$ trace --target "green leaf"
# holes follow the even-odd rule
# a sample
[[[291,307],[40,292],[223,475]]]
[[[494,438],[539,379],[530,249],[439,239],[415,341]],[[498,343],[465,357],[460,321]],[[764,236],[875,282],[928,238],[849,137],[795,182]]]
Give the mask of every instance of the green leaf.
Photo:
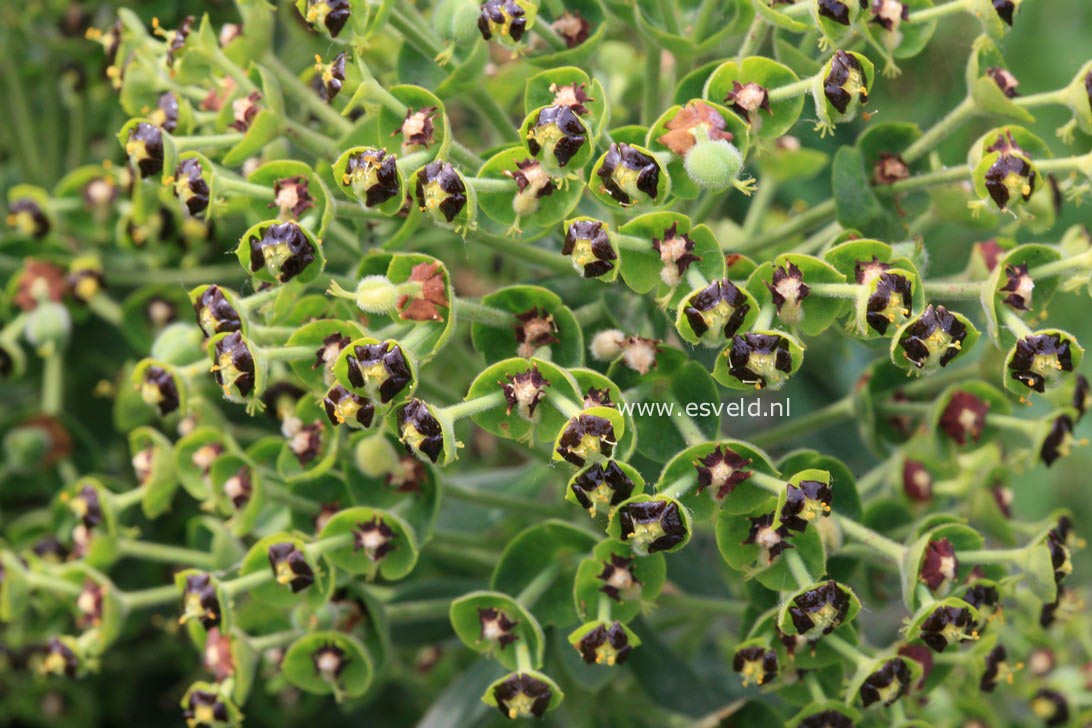
[[[333,631],[323,631],[305,635],[289,646],[281,666],[282,672],[291,683],[303,690],[319,695],[332,694],[340,701],[343,697],[358,697],[366,693],[372,679],[373,669],[371,657],[363,644],[349,634]],[[315,654],[331,647],[341,652],[340,659],[343,666],[336,678],[325,679],[316,667]]]
[[[679,349],[662,347],[657,355],[655,368],[643,375],[625,366],[623,361],[613,363],[607,373],[622,387],[629,389],[639,385],[645,393],[642,399],[649,403],[674,401],[680,409],[674,416],[688,416],[701,434],[710,439],[716,438],[719,428],[719,414],[714,408],[700,408],[703,403],[719,402],[720,398],[715,384],[706,367],[691,359]],[[630,411],[637,430],[637,447],[639,452],[654,460],[663,462],[672,458],[687,445],[671,416],[658,412],[654,411]],[[688,406],[699,408],[690,416],[682,409]]]
[[[666,560],[663,554],[651,554],[643,558],[635,558],[628,546],[611,540],[604,540],[597,545],[591,555],[580,563],[575,577],[574,596],[577,613],[582,620],[590,619],[596,615],[600,598],[610,599],[611,615],[613,619],[628,622],[636,617],[652,604],[661,591],[666,581]],[[602,577],[603,574],[613,574],[623,560],[626,568],[633,581],[628,588],[618,589],[617,600],[602,590],[608,583],[609,577]]]
[[[767,564],[760,561],[761,548],[753,543],[745,544],[751,529],[751,519],[744,515],[734,515],[722,510],[717,516],[715,526],[717,548],[725,562],[735,570],[744,572],[746,576],[755,578],[763,585],[772,590],[791,590],[796,588],[797,584],[783,554],[777,557]],[[816,528],[808,528],[801,533],[790,532],[786,539],[803,561],[810,575],[820,575],[825,573],[825,552],[822,541]],[[755,513],[774,512],[777,500],[768,496],[764,508],[757,508]]]
[[[327,521],[319,535],[320,540],[355,533],[364,524],[377,523],[390,530],[389,543],[394,546],[389,552],[373,560],[365,549],[356,547],[355,542],[326,552],[327,558],[337,567],[351,574],[365,574],[373,578],[377,572],[390,582],[405,578],[415,568],[418,553],[417,540],[413,528],[395,513],[368,507],[355,507],[341,510]]]
[[[516,337],[517,316],[537,310],[538,315],[550,317],[557,331],[552,334],[558,341],[550,343],[531,353],[550,360],[560,366],[580,365],[583,361],[584,340],[581,329],[571,311],[557,294],[544,288],[530,285],[517,285],[500,289],[484,297],[481,303],[513,314],[511,326],[499,327],[478,323],[471,324],[471,337],[475,350],[484,356],[488,363],[526,354]]]
[[[499,592],[475,591],[462,596],[452,602],[449,614],[451,624],[457,636],[471,650],[495,659],[509,670],[517,670],[516,645],[524,645],[528,648],[534,667],[542,667],[545,638],[542,630],[533,614],[508,595]],[[482,623],[480,612],[487,609],[498,609],[504,617],[515,623],[511,632],[516,641],[503,645],[497,641],[484,638],[482,634]]]
[[[746,473],[758,473],[776,477],[778,473],[765,452],[745,442],[736,440],[719,440],[690,447],[679,451],[666,465],[656,483],[656,490],[660,491],[683,477],[691,476],[697,479],[703,466],[702,461],[713,455],[717,460],[722,455],[744,459],[740,469]],[[732,487],[728,493],[722,497],[715,483],[699,492],[700,483],[681,496],[680,500],[691,512],[696,520],[706,520],[721,511],[731,514],[751,514],[769,498],[769,492],[754,484],[749,476]]]
[[[518,596],[540,574],[548,568],[556,573],[549,586],[532,605],[525,605],[546,625],[568,625],[577,621],[572,595],[575,573],[580,561],[595,545],[595,539],[585,531],[561,521],[550,519],[525,529],[508,542],[495,568],[491,581],[491,589]]]
[[[639,617],[630,625],[641,640],[643,647],[633,652],[627,662],[627,668],[632,671],[641,687],[659,706],[690,716],[696,717],[708,714],[720,704],[719,697],[695,670],[691,662],[681,656],[657,634],[656,630]]]
[[[501,670],[493,660],[477,659],[457,674],[453,678],[431,703],[418,724],[418,728],[449,728],[453,725],[475,725],[485,719],[488,708],[480,697],[496,679]]]
[[[1050,550],[1045,541],[1033,547],[1028,551],[1023,570],[1029,588],[1036,597],[1044,604],[1050,604],[1056,601],[1058,594],[1058,586]]]
[[[256,599],[274,607],[290,607],[303,602],[313,605],[321,604],[328,599],[334,585],[334,572],[326,559],[318,559],[307,556],[306,561],[314,573],[314,583],[297,593],[293,593],[288,584],[278,584],[273,577],[251,589],[247,592]],[[269,548],[275,544],[290,543],[306,554],[306,542],[299,536],[281,532],[266,536],[255,543],[245,555],[238,575],[243,576],[259,572],[271,573],[271,567],[269,556]]]
[[[790,68],[770,59],[758,56],[745,57],[741,62],[725,61],[710,74],[703,90],[703,98],[731,107],[726,98],[733,90],[735,81],[741,84],[756,83],[768,91],[798,82],[799,78]],[[795,125],[803,110],[806,95],[796,95],[784,99],[769,101],[769,111],[757,109],[748,116],[742,112],[736,113],[747,122],[750,132],[762,139],[775,139],[784,135]]]
[[[897,228],[887,212],[885,207],[876,196],[870,185],[870,180],[865,168],[863,154],[859,149],[852,147],[841,147],[835,154],[832,166],[832,183],[836,209],[836,219],[842,226],[859,229],[867,235],[874,235],[879,238],[898,236]]]

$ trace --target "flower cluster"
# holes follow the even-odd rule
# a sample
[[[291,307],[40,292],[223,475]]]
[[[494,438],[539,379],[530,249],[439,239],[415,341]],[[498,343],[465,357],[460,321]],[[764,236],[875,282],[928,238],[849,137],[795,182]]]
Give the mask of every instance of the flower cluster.
[[[100,79],[73,63],[61,94],[67,117],[97,119],[110,144],[72,145],[63,175],[30,125],[24,77],[6,65],[12,112],[2,137],[7,230],[0,240],[0,395],[4,396],[0,560],[0,701],[14,721],[94,722],[114,708],[106,696],[147,660],[188,727],[323,721],[323,694],[382,725],[553,717],[558,724],[761,723],[805,726],[999,724],[1033,714],[1050,726],[1092,721],[1081,558],[1083,501],[1059,502],[1044,475],[1078,463],[1092,391],[1083,369],[1081,304],[1092,282],[1092,236],[1068,215],[1092,185],[1092,62],[1061,89],[1034,92],[1017,53],[1010,71],[998,40],[1035,10],[1019,0],[628,3],[611,0],[443,0],[427,3],[302,0],[283,8],[243,1],[178,18],[145,18],[125,7],[102,29],[74,5],[55,27],[101,61]],[[967,50],[967,98],[931,127],[873,115],[903,63],[949,68],[952,44],[932,42],[944,17],[963,15],[982,30]],[[796,421],[760,429],[721,417],[726,391],[769,404],[784,390],[819,405]],[[1051,105],[1071,116],[1056,147],[1033,133],[1034,112]],[[948,159],[959,126],[974,116],[986,131]],[[101,720],[160,724],[162,700],[148,700],[147,712]],[[13,41],[28,59],[45,52],[20,25]],[[803,182],[831,196],[809,206],[793,197]],[[108,96],[123,115],[91,113]],[[838,152],[819,140],[838,129]]]

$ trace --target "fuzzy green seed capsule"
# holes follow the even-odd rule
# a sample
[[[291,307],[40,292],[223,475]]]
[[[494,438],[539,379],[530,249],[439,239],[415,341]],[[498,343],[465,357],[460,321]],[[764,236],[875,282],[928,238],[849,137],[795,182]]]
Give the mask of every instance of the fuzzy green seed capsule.
[[[736,146],[729,142],[722,140],[718,141],[699,141],[687,154],[684,161],[685,168],[690,178],[703,189],[727,189],[738,176],[743,166],[742,156]]]

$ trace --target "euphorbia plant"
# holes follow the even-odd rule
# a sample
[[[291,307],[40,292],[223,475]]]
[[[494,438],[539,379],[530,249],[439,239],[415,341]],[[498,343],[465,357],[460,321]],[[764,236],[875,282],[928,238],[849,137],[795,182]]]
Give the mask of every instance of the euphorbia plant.
[[[331,699],[370,723],[466,725],[530,717],[575,724],[846,726],[1042,722],[1074,726],[1091,719],[1089,627],[1078,568],[1084,501],[1057,499],[1039,467],[1071,467],[1092,394],[1082,370],[1084,322],[1072,304],[1092,291],[1092,237],[1068,218],[1092,183],[1092,62],[1082,63],[1062,88],[1034,90],[1006,36],[1049,0],[625,2],[590,0],[299,1],[281,8],[243,0],[167,23],[126,8],[85,35],[106,50],[104,83],[121,112],[101,131],[117,144],[47,186],[17,67],[4,60],[12,111],[8,230],[0,244],[4,424],[0,697],[45,706],[49,719],[93,722],[119,684],[136,685],[141,667],[111,662],[147,646],[188,726],[315,721]],[[935,121],[917,112],[938,106],[938,80],[914,74],[966,57],[965,97]],[[1056,141],[1042,138],[1034,113],[1051,106],[1069,116]],[[938,26],[959,17],[967,22],[958,52]],[[902,93],[904,119],[876,102]],[[768,427],[772,403],[790,420]],[[106,675],[97,695],[76,691]]]

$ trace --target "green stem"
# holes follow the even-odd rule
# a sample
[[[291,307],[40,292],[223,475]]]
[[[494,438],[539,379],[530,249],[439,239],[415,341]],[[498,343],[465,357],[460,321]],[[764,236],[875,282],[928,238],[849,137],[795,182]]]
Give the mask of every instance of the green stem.
[[[752,327],[752,330],[764,330],[769,329],[772,324],[773,319],[776,314],[776,306],[772,301],[762,305]]]
[[[1030,437],[1034,437],[1039,429],[1039,425],[1036,421],[1031,421],[1008,415],[988,413],[987,416],[986,424],[1003,429],[1022,433]]]
[[[691,490],[696,484],[696,475],[692,472],[681,477],[659,492],[659,494],[665,497],[677,499],[683,496]]]
[[[826,701],[826,696],[815,672],[809,671],[804,677],[804,682],[808,690],[810,696],[813,702],[822,702]]]
[[[342,116],[318,96],[313,89],[288,68],[272,53],[267,53],[263,60],[264,67],[275,76],[282,87],[324,123],[332,127],[342,134],[347,133],[353,129],[353,124]]]
[[[397,158],[396,163],[398,169],[408,176],[420,168],[424,166],[431,160],[432,156],[430,152],[426,150],[420,150],[405,154]],[[456,143],[452,142],[453,148]],[[479,165],[483,162],[479,162]]]
[[[676,12],[676,6],[674,0],[658,0],[659,7],[661,18],[667,31],[674,35],[679,35],[679,24]]]
[[[550,515],[561,516],[566,515],[567,511],[544,503],[528,499],[455,483],[449,480],[443,484],[442,488],[444,495],[458,500],[489,508],[499,508],[510,511],[530,515],[546,516]]]
[[[529,611],[534,605],[551,586],[560,572],[560,563],[554,559],[532,579],[515,598],[515,601]]]
[[[1036,166],[1041,174],[1047,174],[1055,172],[1068,172],[1076,170],[1081,172],[1086,175],[1092,177],[1092,151],[1084,155],[1067,157],[1056,159],[1046,159],[1037,161]]]
[[[440,54],[443,49],[442,44],[430,36],[428,29],[429,25],[414,7],[409,3],[395,3],[389,17],[389,22],[403,37],[405,41],[421,53],[431,59]]]
[[[333,140],[313,130],[304,124],[288,118],[283,118],[282,123],[286,132],[290,136],[294,136],[302,146],[308,147],[310,151],[332,160],[339,156],[339,148]]]
[[[898,181],[886,186],[886,189],[897,192],[907,191],[963,181],[970,177],[971,171],[967,165],[958,165],[958,166],[937,170]]]
[[[333,200],[337,217],[350,218],[357,220],[374,221],[381,221],[386,219],[386,216],[371,209],[366,207],[362,201],[355,202],[347,200],[339,200]]]
[[[908,396],[928,394],[944,388],[950,384],[962,382],[975,376],[975,365],[967,365],[946,369],[930,376],[917,379],[902,387],[902,392]]]
[[[63,481],[66,485],[70,485],[76,482],[81,477],[77,468],[70,459],[66,458],[58,462],[57,467]]]
[[[404,350],[411,354],[418,359],[429,353],[423,348],[432,335],[431,327],[420,324],[414,324],[408,332],[398,337],[397,340]]]
[[[502,406],[506,403],[504,391],[497,391],[439,409],[440,413],[451,420],[456,421],[482,413]]]
[[[743,40],[736,54],[737,63],[751,55],[760,48],[769,30],[769,25],[766,21],[760,14],[756,13],[744,36]],[[706,4],[713,4],[707,3],[702,5],[702,10],[706,11]]]
[[[43,379],[41,394],[41,409],[44,414],[51,415],[56,415],[60,413],[63,407],[64,361],[61,351],[55,349],[44,357]]]
[[[600,593],[598,597],[597,606],[597,620],[601,622],[608,623],[611,621],[612,601],[610,597],[604,593]]]
[[[768,101],[773,102],[794,98],[802,95],[806,93],[811,89],[815,82],[815,78],[810,76],[792,83],[772,89],[768,90]]]
[[[271,347],[262,349],[262,353],[268,361],[300,361],[314,358],[315,352],[314,347],[300,346],[286,346],[282,347]]]
[[[217,191],[234,192],[244,197],[265,200],[274,200],[274,190],[268,186],[248,182],[218,171],[214,179],[214,187]]]
[[[307,544],[303,547],[303,551],[309,555],[316,556],[352,545],[355,538],[354,534],[350,533],[343,533],[332,536]],[[389,510],[398,510],[397,504]]]
[[[869,528],[840,514],[835,513],[831,516],[840,527],[845,535],[855,540],[870,546],[900,565],[907,550],[905,546],[883,536]]]
[[[830,646],[841,655],[852,662],[858,668],[871,661],[871,658],[861,652],[853,645],[838,635],[834,634],[830,634],[823,637],[823,643]]]
[[[596,300],[572,310],[573,316],[582,327],[587,327],[604,317],[607,313],[602,299],[596,299]]]
[[[832,197],[804,212],[795,215],[787,222],[762,234],[739,246],[740,252],[756,252],[768,246],[784,243],[785,239],[808,230],[817,225],[825,222],[836,213],[836,203]]]
[[[455,303],[455,309],[457,318],[499,329],[511,329],[514,316],[509,312],[480,303],[460,298],[456,298]]]
[[[895,459],[893,457],[884,461],[873,468],[857,479],[856,486],[859,494],[864,495],[868,494],[882,484],[888,478]]]
[[[46,173],[39,151],[41,147],[35,133],[36,126],[32,121],[30,115],[31,108],[25,95],[19,72],[14,62],[14,55],[10,52],[0,53],[0,71],[7,86],[6,96],[4,106],[10,114],[11,122],[9,129],[14,129],[15,146],[26,161],[23,171],[30,180],[43,180]]]
[[[974,473],[967,473],[958,477],[934,482],[931,488],[932,494],[954,497],[961,497],[967,492],[969,487],[973,485],[975,480]]]
[[[213,149],[219,149],[233,146],[243,139],[244,134],[240,132],[229,132],[221,134],[182,136],[173,137],[176,151],[196,150],[203,151]]]
[[[435,557],[452,561],[475,568],[483,568],[490,571],[494,569],[499,557],[498,553],[487,549],[471,547],[461,543],[450,543],[438,534],[429,541],[429,553]]]
[[[838,221],[833,221],[816,231],[803,241],[792,248],[793,252],[804,254],[813,254],[821,249],[844,229]]]
[[[357,65],[364,78],[353,95],[346,104],[342,112],[343,115],[348,114],[362,101],[367,100],[386,108],[396,116],[403,117],[407,114],[409,107],[388,91],[373,77],[362,61],[358,61]]]
[[[254,652],[260,654],[266,650],[284,646],[293,642],[302,634],[297,630],[292,629],[255,637],[252,636],[248,638],[249,645]]]
[[[468,97],[474,102],[479,112],[503,140],[517,136],[517,126],[509,117],[507,112],[501,107],[495,97],[484,88],[479,85],[467,92]]]
[[[513,178],[493,179],[477,177],[466,177],[466,182],[474,188],[475,192],[482,193],[493,193],[516,192],[516,182]]]
[[[938,144],[944,140],[965,121],[977,114],[977,109],[974,104],[974,98],[967,96],[941,119],[932,126],[902,153],[903,162],[909,164],[922,157]],[[921,12],[927,12],[937,8],[931,8]],[[941,9],[946,6],[940,5]]]
[[[779,426],[768,429],[758,433],[750,438],[751,442],[761,447],[768,447],[804,435],[814,434],[816,430],[824,428],[850,418],[853,414],[853,399],[847,396],[808,414]]]
[[[921,9],[910,13],[908,18],[908,22],[917,23],[940,18],[951,14],[965,11],[970,7],[972,0],[956,0],[945,4]]]
[[[534,24],[533,29],[534,34],[540,38],[552,52],[565,51],[569,46],[566,42],[553,28],[545,19],[540,16],[539,20]]]
[[[924,281],[925,292],[930,296],[950,300],[974,300],[980,297],[984,283],[976,281],[954,281],[950,282],[938,281]]]
[[[679,433],[688,447],[692,447],[697,445],[706,443],[708,439],[691,417],[687,413],[682,405],[677,402],[673,419]]]
[[[284,326],[274,326],[258,324],[251,324],[248,331],[253,340],[264,339],[279,342],[285,340],[298,330],[296,327]]]
[[[1027,555],[1027,547],[1011,549],[957,551],[956,555],[961,563],[976,564],[1020,565]]]
[[[270,499],[299,512],[312,515],[317,514],[321,511],[321,505],[311,499],[295,494],[288,489],[276,483],[265,480],[264,485],[265,491]]]
[[[236,64],[218,47],[213,47],[205,54],[210,63],[219,70],[232,78],[244,93],[249,93],[258,90],[257,86],[252,82],[246,72]]]
[[[1029,270],[1029,276],[1034,280],[1085,271],[1092,266],[1092,247],[1083,253],[1078,255],[1037,266]]]
[[[799,554],[795,549],[783,551],[782,556],[785,560],[796,583],[799,588],[805,588],[811,585],[814,580]]]
[[[610,236],[611,240],[618,248],[638,252],[648,252],[651,248],[651,242],[644,238],[617,232],[611,232]]]
[[[781,494],[786,488],[786,482],[776,477],[756,471],[753,471],[746,481],[758,487],[759,487],[776,496]]]
[[[686,594],[679,592],[663,592],[657,600],[658,607],[678,609],[685,612],[692,612],[737,617],[742,616],[750,606],[747,602]]]
[[[901,415],[924,416],[929,414],[933,408],[933,404],[928,402],[915,402],[887,401],[880,404],[879,409],[882,413],[892,415]]]
[[[1067,89],[1063,89],[1024,96],[1019,96],[1012,99],[1012,103],[1025,108],[1031,108],[1056,104],[1064,106],[1067,94]]]
[[[14,345],[18,339],[22,334],[27,322],[28,316],[26,312],[20,310],[15,316],[0,329],[0,342],[4,342]]]
[[[28,570],[24,575],[25,581],[31,588],[43,590],[61,594],[68,596],[79,596],[83,591],[80,585],[62,578],[46,574]]]
[[[582,410],[580,404],[572,401],[558,391],[551,389],[547,391],[547,400],[560,412],[565,416],[570,419],[579,415]]]
[[[916,584],[914,592],[922,608],[934,604],[937,600],[924,582],[920,582]]]
[[[270,581],[275,577],[271,569],[260,569],[258,570],[221,583],[221,589],[230,597],[249,591]]]
[[[89,309],[104,321],[116,327],[121,326],[123,319],[123,311],[120,305],[109,296],[108,294],[100,293],[88,299],[87,304]]]
[[[660,113],[661,54],[658,46],[646,41],[645,58],[645,71],[643,80],[643,94],[642,119],[646,125],[651,126]]]
[[[452,140],[448,150],[448,154],[452,161],[463,167],[475,170],[475,172],[483,166],[484,160],[466,146],[454,140]]]
[[[825,297],[852,299],[857,299],[863,287],[855,283],[816,283],[809,286],[809,294]]]
[[[119,595],[126,609],[132,610],[157,607],[173,603],[179,598],[179,589],[173,584],[136,591],[124,592]]]
[[[1032,335],[1033,332],[1026,322],[1007,307],[1002,307],[1001,311],[1003,322],[1013,333],[1018,338],[1024,338]]]
[[[771,175],[767,175],[760,182],[755,193],[750,201],[742,227],[742,235],[745,239],[754,235],[757,231],[761,222],[774,198],[777,188],[776,180]],[[756,14],[756,19],[761,17]]]
[[[699,197],[698,200],[691,213],[691,219],[696,223],[701,223],[708,219],[724,200],[724,196],[722,192],[711,190],[704,190]]]
[[[144,491],[139,487],[118,493],[110,492],[109,499],[114,510],[120,513],[140,503],[143,499]]]
[[[215,557],[210,553],[187,548],[141,541],[125,538],[120,538],[116,541],[119,556],[126,556],[146,560],[193,567],[198,569],[209,570],[214,569],[217,564]]]
[[[437,598],[397,603],[388,603],[384,608],[387,618],[392,624],[403,624],[409,622],[446,618],[450,610],[452,600],[448,598]]]
[[[489,233],[479,229],[466,238],[468,242],[481,245],[515,258],[519,258],[525,261],[554,272],[565,274],[574,272],[571,263],[558,253],[545,250],[527,243],[522,243],[503,236]]]
[[[521,673],[533,672],[534,666],[530,653],[530,649],[526,642],[521,640],[516,643],[516,649],[517,671]]]

